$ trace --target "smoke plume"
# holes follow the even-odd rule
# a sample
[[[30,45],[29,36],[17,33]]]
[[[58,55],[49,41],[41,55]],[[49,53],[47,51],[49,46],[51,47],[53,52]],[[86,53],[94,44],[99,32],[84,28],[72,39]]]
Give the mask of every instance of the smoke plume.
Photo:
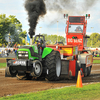
[[[49,14],[51,11],[51,16],[53,11],[55,13],[55,17],[53,13],[52,20],[50,17],[51,21],[49,20],[50,25],[56,23],[58,19],[59,20],[62,21],[60,20],[64,19],[63,15],[66,14],[68,14],[70,16],[83,16],[84,14],[84,16],[89,13],[90,14],[89,12],[92,11],[89,9],[92,9],[98,1],[99,0],[45,0],[46,8],[48,12],[49,10]],[[45,16],[49,18],[49,15],[47,15]]]
[[[45,4],[43,0],[26,0],[25,3],[25,8],[28,13],[28,18],[30,29],[29,27],[29,32],[31,39],[34,34],[35,36],[35,29],[38,22],[39,17],[45,15],[46,13],[46,9]]]
[[[75,0],[47,0],[45,1],[47,9],[48,10],[50,11],[53,10],[61,13],[63,10],[68,10],[73,8],[74,10],[75,6],[75,5],[73,1]]]
[[[81,12],[84,12],[82,11],[87,12],[87,10],[88,10],[98,2],[98,0],[45,0],[46,5],[47,9],[47,10],[52,11],[52,10],[55,11],[62,13],[65,11],[70,13],[72,15],[76,13],[80,13],[78,12],[81,10]],[[80,9],[78,8],[82,8]]]

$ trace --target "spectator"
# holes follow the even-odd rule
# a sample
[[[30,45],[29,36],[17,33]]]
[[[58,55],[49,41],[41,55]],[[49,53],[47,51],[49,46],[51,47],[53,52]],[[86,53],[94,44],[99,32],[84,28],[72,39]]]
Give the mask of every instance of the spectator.
[[[15,48],[15,54],[17,57],[17,48]]]
[[[7,55],[7,50],[5,48],[4,53],[6,57]]]
[[[10,53],[11,52],[10,48],[8,52]]]

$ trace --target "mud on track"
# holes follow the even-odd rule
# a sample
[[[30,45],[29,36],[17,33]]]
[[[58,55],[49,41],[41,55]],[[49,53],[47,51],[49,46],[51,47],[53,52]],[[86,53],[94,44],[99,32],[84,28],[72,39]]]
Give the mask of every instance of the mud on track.
[[[62,80],[53,82],[49,82],[44,80],[40,81],[36,80],[17,80],[14,76],[13,78],[11,77],[7,77],[3,76],[5,75],[4,69],[0,69],[0,97],[10,95],[22,93],[25,93],[38,91],[50,89],[55,88],[67,86],[74,85],[76,85],[76,80],[71,79],[69,80]],[[93,64],[92,71],[92,72],[90,76],[86,77],[85,77],[82,79],[83,83],[99,82],[100,82],[100,64],[95,64],[94,66]]]

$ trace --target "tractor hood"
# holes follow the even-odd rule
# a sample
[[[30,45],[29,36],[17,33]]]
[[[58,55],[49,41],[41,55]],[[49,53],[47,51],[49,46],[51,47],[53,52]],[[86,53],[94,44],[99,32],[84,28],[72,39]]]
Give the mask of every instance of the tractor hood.
[[[21,54],[22,55],[24,56],[26,52],[27,54],[28,52],[28,59],[33,58],[33,59],[37,58],[38,50],[36,45],[30,45],[26,46],[27,45],[23,46],[18,49],[17,55]],[[19,57],[18,56],[18,58],[19,58]]]

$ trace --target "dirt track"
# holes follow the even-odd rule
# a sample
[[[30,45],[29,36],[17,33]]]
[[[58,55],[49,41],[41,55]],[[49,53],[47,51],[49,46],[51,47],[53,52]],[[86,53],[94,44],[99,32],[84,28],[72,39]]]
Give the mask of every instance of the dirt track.
[[[30,80],[17,80],[14,76],[13,78],[9,77],[5,77],[4,69],[0,69],[0,96],[4,96],[16,94],[23,93],[33,92],[38,91],[50,89],[55,88],[67,86],[74,85],[76,85],[76,80],[70,79],[72,80],[62,80],[54,82],[43,81],[42,79],[42,81]],[[99,82],[100,82],[100,64],[96,65],[93,65],[92,72],[90,76],[89,77],[85,77],[82,79],[83,83]]]

